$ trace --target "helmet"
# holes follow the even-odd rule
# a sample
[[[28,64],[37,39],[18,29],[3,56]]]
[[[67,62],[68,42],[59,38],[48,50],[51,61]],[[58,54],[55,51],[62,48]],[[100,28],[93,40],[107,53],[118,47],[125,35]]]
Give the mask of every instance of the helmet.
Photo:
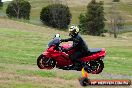
[[[69,29],[69,36],[73,36],[72,37],[78,34],[79,32],[79,28],[76,26],[71,26]]]
[[[60,38],[60,34],[55,34],[54,38]]]

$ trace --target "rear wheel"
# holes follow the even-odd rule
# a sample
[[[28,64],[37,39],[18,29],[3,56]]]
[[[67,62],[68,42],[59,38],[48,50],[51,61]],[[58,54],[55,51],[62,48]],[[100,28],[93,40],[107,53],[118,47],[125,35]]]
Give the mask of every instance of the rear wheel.
[[[85,69],[88,73],[97,74],[101,73],[104,67],[104,64],[102,60],[97,60],[99,61],[91,61],[87,64],[89,65],[85,67]]]
[[[102,60],[97,60],[99,61],[91,61],[90,64],[91,73],[93,74],[97,74],[101,73],[104,67],[104,64]]]
[[[42,54],[38,57],[37,62],[37,66],[41,69],[53,69],[55,67],[56,63],[57,62],[53,59],[50,59],[46,57]]]

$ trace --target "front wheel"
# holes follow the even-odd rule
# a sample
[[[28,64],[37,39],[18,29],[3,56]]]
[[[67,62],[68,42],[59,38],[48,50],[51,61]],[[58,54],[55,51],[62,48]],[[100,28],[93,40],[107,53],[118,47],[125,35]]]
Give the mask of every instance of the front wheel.
[[[57,62],[53,59],[50,59],[45,56],[42,54],[38,57],[37,62],[37,66],[41,69],[53,69],[55,67],[56,63]]]

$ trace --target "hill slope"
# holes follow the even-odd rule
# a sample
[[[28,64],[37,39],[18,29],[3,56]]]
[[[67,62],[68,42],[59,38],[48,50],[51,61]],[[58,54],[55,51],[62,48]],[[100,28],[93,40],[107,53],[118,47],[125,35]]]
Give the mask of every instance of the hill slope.
[[[30,4],[31,2],[32,8],[31,15],[31,19],[33,22],[34,23],[38,23],[39,19],[40,12],[42,8],[43,7],[53,3],[57,3],[57,1],[60,1],[60,3],[67,5],[70,7],[70,10],[72,14],[72,24],[77,24],[79,23],[79,19],[78,18],[80,14],[81,13],[85,13],[86,11],[86,10],[88,3],[92,0],[29,0]],[[120,0],[120,2],[119,3],[115,3],[115,7],[117,7],[113,10],[117,10],[123,18],[127,24],[132,24],[132,9],[131,11],[132,5],[132,1],[130,0]],[[97,2],[102,1],[104,1],[104,5],[105,17],[107,20],[110,20],[110,10],[112,5],[112,1],[114,0],[96,0]],[[38,22],[35,22],[36,21]]]
[[[76,71],[65,71],[57,69],[56,68],[50,71],[45,70],[41,70],[37,67],[36,62],[37,57],[47,48],[47,43],[51,40],[55,33],[57,33],[61,34],[62,38],[68,37],[68,33],[63,31],[59,31],[51,28],[45,27],[36,26],[34,25],[16,21],[11,20],[7,19],[2,19],[0,17],[0,68],[0,88],[45,88],[63,88],[61,87],[68,88],[81,88],[81,87],[77,79],[81,77],[81,73]],[[122,35],[126,37],[123,37],[116,39],[108,37],[85,36],[83,35],[84,39],[90,47],[102,47],[106,48],[107,52],[107,55],[104,62],[105,63],[105,67],[102,73],[97,75],[89,74],[91,75],[89,75],[91,79],[118,79],[116,78],[123,79],[132,79],[132,69],[131,71],[132,63],[132,40],[131,33]],[[122,88],[120,87],[116,86],[118,87],[116,88]],[[96,87],[99,88],[103,88],[101,87]]]

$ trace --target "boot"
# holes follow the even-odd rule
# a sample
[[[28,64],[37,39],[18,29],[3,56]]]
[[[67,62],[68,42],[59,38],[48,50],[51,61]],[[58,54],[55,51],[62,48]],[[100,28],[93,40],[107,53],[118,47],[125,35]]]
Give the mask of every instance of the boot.
[[[84,70],[89,73],[91,72],[91,70],[88,66],[84,66]]]
[[[78,70],[79,69],[79,65],[81,64],[77,63],[74,63],[73,66],[72,70]]]

